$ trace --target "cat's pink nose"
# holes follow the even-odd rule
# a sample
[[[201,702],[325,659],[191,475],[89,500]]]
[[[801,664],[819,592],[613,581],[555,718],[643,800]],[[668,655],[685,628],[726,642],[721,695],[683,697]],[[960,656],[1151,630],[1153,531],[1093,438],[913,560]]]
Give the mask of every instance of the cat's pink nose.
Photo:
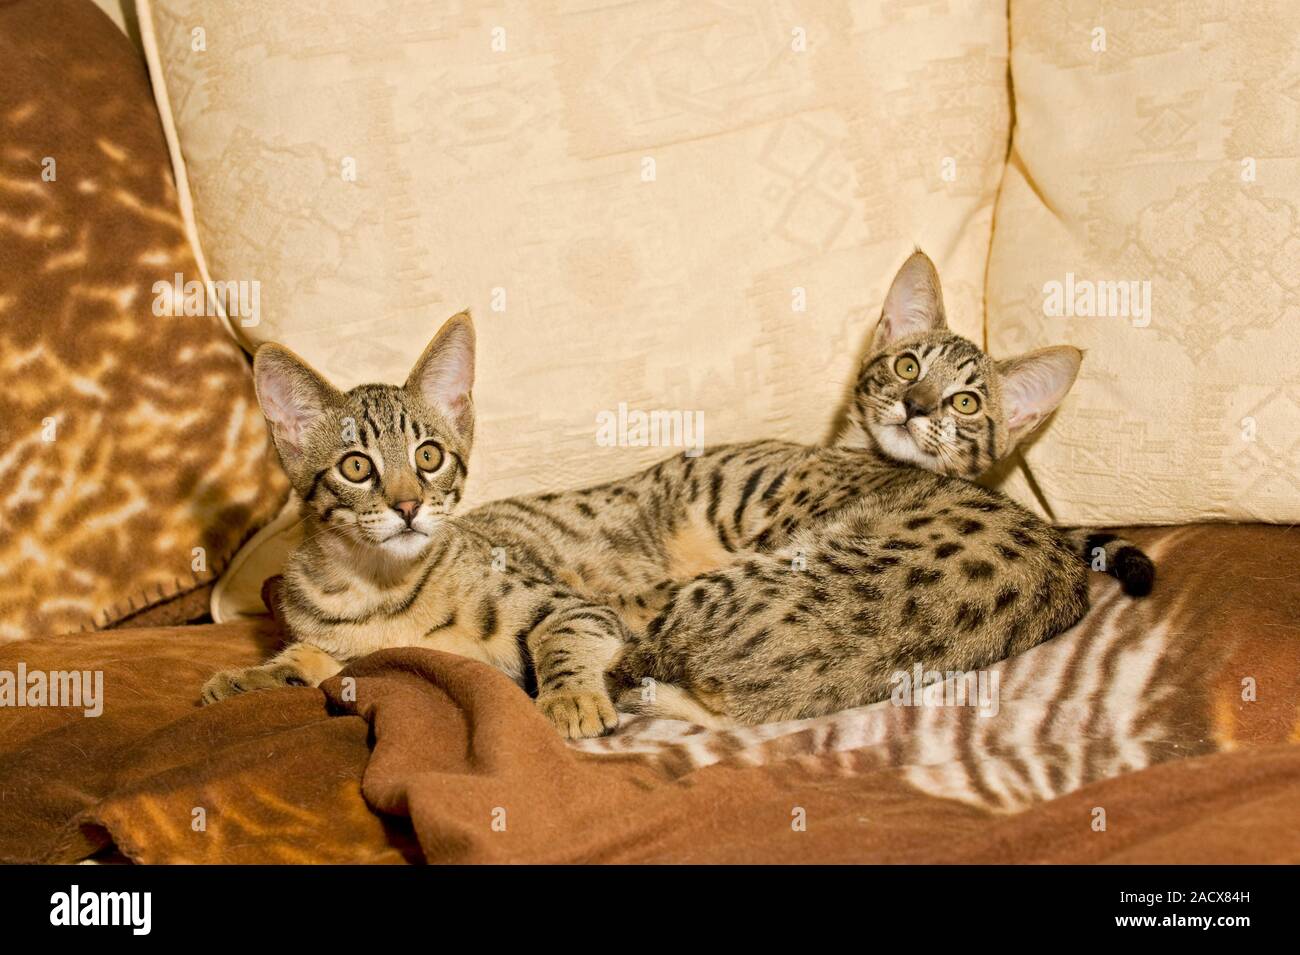
[[[415,500],[397,501],[393,506],[403,517],[407,525],[411,525],[416,512],[419,508],[420,502]]]

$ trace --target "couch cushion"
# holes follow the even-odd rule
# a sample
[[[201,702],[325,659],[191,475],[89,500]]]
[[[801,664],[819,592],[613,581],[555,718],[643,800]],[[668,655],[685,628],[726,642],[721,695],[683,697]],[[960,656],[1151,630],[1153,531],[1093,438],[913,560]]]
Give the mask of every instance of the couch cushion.
[[[0,148],[0,379],[0,641],[104,626],[198,588],[222,570],[241,543],[277,510],[286,488],[256,407],[246,359],[218,317],[156,314],[162,286],[198,279],[177,204],[169,158],[143,64],[125,36],[87,0],[17,0],[0,5],[0,59],[5,65],[0,104],[5,136]]]
[[[1211,518],[1281,521],[1300,520],[1300,125],[1296,90],[1300,88],[1300,6],[1279,0],[1230,9],[1176,4],[1161,14],[1098,0],[1069,3],[1012,3],[1012,71],[1016,119],[1013,150],[1000,198],[989,272],[989,346],[996,355],[1060,341],[1088,350],[1079,381],[1052,424],[1025,453],[1032,481],[1018,471],[1010,486],[1025,501],[1040,500],[1058,518],[1071,523],[1172,522]]]

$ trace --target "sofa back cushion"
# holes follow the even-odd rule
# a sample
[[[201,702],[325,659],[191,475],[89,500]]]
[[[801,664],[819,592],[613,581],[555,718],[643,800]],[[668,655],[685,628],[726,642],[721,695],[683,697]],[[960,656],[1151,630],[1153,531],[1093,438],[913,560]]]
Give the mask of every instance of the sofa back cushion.
[[[1080,378],[1053,422],[1023,454],[1029,470],[1014,470],[1007,487],[1069,523],[1171,523],[1211,519],[1294,521],[1300,518],[1300,52],[1300,6],[1281,0],[1221,10],[1174,4],[1162,15],[1097,0],[1067,4],[1012,3],[1012,69],[1016,123],[989,268],[988,331],[990,349],[1000,355],[1048,343],[1069,342],[1087,350]]]

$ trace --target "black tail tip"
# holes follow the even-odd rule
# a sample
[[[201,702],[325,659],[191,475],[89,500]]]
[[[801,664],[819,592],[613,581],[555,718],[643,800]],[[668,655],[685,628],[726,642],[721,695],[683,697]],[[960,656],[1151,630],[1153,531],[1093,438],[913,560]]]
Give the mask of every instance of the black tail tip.
[[[1156,574],[1155,565],[1148,556],[1136,547],[1127,546],[1120,549],[1115,556],[1113,574],[1120,581],[1124,592],[1132,597],[1143,597],[1149,595],[1153,588]]]

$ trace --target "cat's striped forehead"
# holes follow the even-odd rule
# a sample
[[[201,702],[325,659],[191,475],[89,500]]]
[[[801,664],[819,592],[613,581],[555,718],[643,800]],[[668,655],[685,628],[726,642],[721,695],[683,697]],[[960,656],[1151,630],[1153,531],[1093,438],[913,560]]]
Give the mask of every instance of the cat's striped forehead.
[[[401,388],[388,385],[365,384],[352,389],[344,395],[350,406],[349,410],[356,426],[358,441],[368,445],[378,445],[387,437],[399,435],[418,441],[428,438],[443,439],[448,429],[445,425]]]
[[[920,362],[924,373],[941,375],[951,384],[962,387],[979,389],[987,391],[987,368],[990,361],[983,351],[967,339],[953,335],[927,336],[910,347],[903,343],[895,351],[900,354],[909,352],[915,355]]]

